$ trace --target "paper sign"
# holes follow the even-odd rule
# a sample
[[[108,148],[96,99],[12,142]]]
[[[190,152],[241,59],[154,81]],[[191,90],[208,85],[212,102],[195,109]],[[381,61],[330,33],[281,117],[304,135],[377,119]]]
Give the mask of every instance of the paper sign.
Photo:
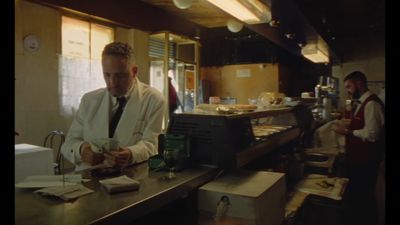
[[[251,73],[250,69],[240,69],[236,71],[236,77],[251,77]]]

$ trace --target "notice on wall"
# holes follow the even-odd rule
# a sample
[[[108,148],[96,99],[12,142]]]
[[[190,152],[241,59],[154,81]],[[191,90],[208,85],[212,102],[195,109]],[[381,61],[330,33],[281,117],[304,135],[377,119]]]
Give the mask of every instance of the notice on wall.
[[[236,72],[236,77],[251,77],[251,70],[249,69],[238,69]]]

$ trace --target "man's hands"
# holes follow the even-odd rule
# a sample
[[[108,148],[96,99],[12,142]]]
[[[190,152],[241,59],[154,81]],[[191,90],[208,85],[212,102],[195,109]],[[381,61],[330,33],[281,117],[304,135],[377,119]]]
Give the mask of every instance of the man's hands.
[[[120,147],[118,151],[112,151],[104,153],[105,154],[93,152],[89,143],[85,142],[84,142],[81,147],[81,158],[83,162],[87,163],[92,166],[95,165],[102,163],[105,159],[111,163],[111,165],[118,167],[125,167],[129,165],[132,161],[132,155],[131,151],[127,148],[121,148]]]
[[[333,131],[334,131],[339,134],[346,135],[349,133],[349,130],[346,128],[342,126],[338,125],[334,126],[333,127]]]
[[[119,148],[119,150],[117,151],[112,151],[108,153],[105,153],[106,160],[111,162],[112,164],[113,165],[117,167],[125,167],[129,165],[132,161],[132,155],[131,151],[127,148]]]
[[[89,143],[85,142],[81,145],[81,158],[83,162],[87,163],[92,166],[95,165],[99,164],[103,162],[105,158],[103,154],[101,153],[96,153],[92,151],[91,146]]]
[[[333,124],[333,128],[332,126],[333,131],[334,131],[339,134],[344,135],[348,135],[352,134],[352,131],[347,128],[349,123],[349,121],[345,120],[341,121],[339,122],[341,123],[337,123]]]

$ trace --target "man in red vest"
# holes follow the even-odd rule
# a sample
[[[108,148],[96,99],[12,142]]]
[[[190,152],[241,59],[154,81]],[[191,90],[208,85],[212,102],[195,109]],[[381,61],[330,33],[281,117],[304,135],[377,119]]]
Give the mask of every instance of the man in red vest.
[[[384,145],[384,104],[377,96],[368,90],[366,77],[361,71],[355,71],[346,76],[344,80],[344,85],[349,94],[352,98],[357,103],[353,113],[351,121],[348,127],[337,126],[333,129],[340,134],[345,135],[346,139],[346,156],[345,160],[349,179],[350,179],[345,197],[349,200],[350,211],[352,218],[352,224],[376,224],[376,205],[374,197],[375,190],[374,189],[376,181],[379,162],[383,159],[385,146]]]

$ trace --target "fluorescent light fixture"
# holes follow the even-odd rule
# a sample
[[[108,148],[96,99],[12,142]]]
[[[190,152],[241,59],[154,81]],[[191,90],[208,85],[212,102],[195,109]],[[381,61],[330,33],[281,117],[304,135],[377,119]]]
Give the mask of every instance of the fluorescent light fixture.
[[[206,0],[213,4],[239,20],[245,23],[250,24],[265,23],[271,21],[271,12],[269,7],[258,0]]]
[[[315,43],[309,43],[304,46],[301,51],[301,54],[306,58],[315,63],[329,63],[329,53],[328,48],[325,42],[319,37]]]

